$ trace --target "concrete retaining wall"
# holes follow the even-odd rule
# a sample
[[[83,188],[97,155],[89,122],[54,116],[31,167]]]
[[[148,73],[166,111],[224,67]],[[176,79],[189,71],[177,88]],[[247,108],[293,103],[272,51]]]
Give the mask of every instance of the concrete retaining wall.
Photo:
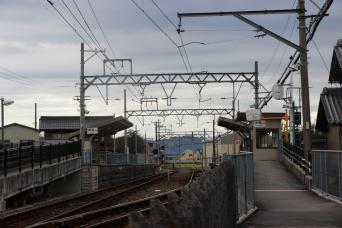
[[[311,189],[312,183],[312,177],[311,175],[307,175],[298,165],[293,162],[287,157],[283,155],[282,154],[281,162],[286,166],[289,171],[293,174],[304,184],[307,189]]]
[[[159,200],[151,201],[151,213],[147,221],[142,214],[137,212],[130,214],[130,228],[137,228],[153,227],[158,228],[195,228],[218,227],[223,227],[227,228],[236,226],[236,205],[235,182],[235,177],[233,165],[230,161],[226,161],[216,168],[205,173],[200,178],[184,188],[179,196],[173,193],[169,195],[169,202],[166,208]]]
[[[6,199],[26,190],[37,187],[42,186],[73,173],[79,171],[81,166],[81,162],[80,158],[74,158],[58,163],[52,164],[51,166],[47,166],[40,168],[24,170],[20,173],[13,173],[5,177],[0,177],[0,210],[5,209],[5,201]]]
[[[83,165],[82,168],[82,185],[81,183],[82,192],[93,191],[104,188],[110,187],[125,182],[139,178],[150,176],[156,173],[155,172],[156,166],[152,165]]]

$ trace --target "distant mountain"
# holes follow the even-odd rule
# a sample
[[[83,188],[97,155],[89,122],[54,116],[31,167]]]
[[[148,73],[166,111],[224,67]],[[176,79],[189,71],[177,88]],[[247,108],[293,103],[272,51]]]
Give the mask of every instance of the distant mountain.
[[[203,149],[203,143],[201,138],[195,137],[194,136],[193,140],[191,136],[183,136],[181,137],[173,137],[169,139],[161,140],[160,145],[165,147],[164,148],[164,154],[167,155],[178,155],[182,154],[185,150],[189,150],[202,151]]]

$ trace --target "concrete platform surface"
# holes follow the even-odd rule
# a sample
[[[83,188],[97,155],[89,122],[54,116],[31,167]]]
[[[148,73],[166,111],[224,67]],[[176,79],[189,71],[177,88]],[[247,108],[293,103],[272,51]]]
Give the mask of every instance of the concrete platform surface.
[[[259,209],[258,211],[244,222],[240,227],[342,227],[342,206],[338,204],[321,198],[309,191],[305,189],[303,185],[290,173],[286,169],[283,165],[276,161],[255,161],[255,167],[256,203]]]

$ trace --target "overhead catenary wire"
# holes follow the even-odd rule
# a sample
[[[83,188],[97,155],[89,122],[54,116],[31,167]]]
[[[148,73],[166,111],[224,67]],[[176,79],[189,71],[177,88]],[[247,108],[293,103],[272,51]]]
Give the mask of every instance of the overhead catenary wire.
[[[191,63],[182,37],[180,33],[178,33],[179,38],[181,43],[181,45],[178,45],[177,48],[181,57],[186,70],[189,74],[189,70],[191,74],[193,72],[192,69]],[[151,1],[159,11],[165,18],[175,29],[177,32],[177,26],[169,17],[164,11],[156,2],[155,0],[151,0]],[[197,92],[193,84],[192,87],[199,102],[200,102],[201,98],[199,94]],[[184,57],[182,53],[181,49],[182,47],[186,60],[186,62],[185,63]],[[187,61],[187,65],[186,63]]]
[[[263,74],[266,74],[268,70],[272,63],[276,53],[278,50],[280,46],[281,42],[279,41],[278,41],[275,49],[274,50],[270,59],[266,66]],[[281,35],[282,36],[284,35],[290,20],[291,16],[290,13],[287,18],[286,22],[283,28]],[[291,9],[292,8],[294,7],[297,0],[294,0],[292,4],[292,5]]]
[[[95,51],[95,54],[102,62],[103,60],[96,51],[90,44],[81,34],[67,19],[54,5],[54,4],[51,0],[47,0],[47,1],[51,6],[58,14],[61,18],[64,23],[67,24],[86,45],[89,49]],[[68,10],[70,13],[70,14],[74,15],[73,17],[76,21],[79,25],[80,24],[79,19],[78,21],[76,17],[70,9]],[[81,27],[91,39],[94,43],[94,40],[85,29],[84,26],[80,25]],[[129,92],[135,97],[138,98],[137,95],[134,94],[130,88],[128,88]],[[107,55],[103,52],[101,52],[105,59],[109,59]],[[113,70],[106,66],[106,68],[110,70],[114,73]],[[114,64],[114,68],[115,68],[117,72],[119,72],[116,68]],[[101,50],[103,48],[99,47],[97,47]],[[62,0],[64,2],[65,4],[64,0]],[[66,3],[65,6],[67,6]]]
[[[97,45],[100,49],[101,50],[103,49],[100,44],[93,32],[88,23],[83,15],[83,14],[78,6],[78,5],[75,0],[73,0],[73,2],[77,10],[82,18],[83,21],[91,34],[91,35],[94,39]]]
[[[90,1],[91,0],[88,0],[88,5],[89,3],[90,8],[95,19],[97,24],[98,25],[105,40],[113,56],[116,58],[116,55],[106,35],[98,18],[96,15],[95,11]]]
[[[322,61],[324,66],[328,73],[330,72],[329,69],[329,68],[325,60],[324,59],[324,58],[320,50],[319,49],[319,48],[314,39],[312,37],[312,40],[316,50],[318,53]]]
[[[78,11],[82,18],[89,31],[96,42],[97,46],[101,49],[99,50],[104,50],[100,44],[98,40],[94,34],[88,23],[83,15],[83,14],[78,6],[78,5],[75,0],[73,0],[73,2]],[[94,16],[101,31],[106,40],[113,55],[115,56],[114,52],[108,41],[100,24],[95,13],[91,4],[88,0],[88,2],[90,6]],[[114,62],[111,62],[111,65],[115,68],[118,73],[120,73],[120,71],[117,67]],[[128,86],[126,86],[131,94],[133,94],[137,99],[137,96],[130,90]],[[104,57],[108,60],[109,58],[105,55],[107,54],[103,53]],[[98,87],[97,88],[98,90],[103,98],[104,98]]]

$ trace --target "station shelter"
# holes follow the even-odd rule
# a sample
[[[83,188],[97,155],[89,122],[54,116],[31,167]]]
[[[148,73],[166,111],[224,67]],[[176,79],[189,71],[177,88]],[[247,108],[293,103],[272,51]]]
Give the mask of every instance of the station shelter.
[[[234,131],[238,133],[243,140],[241,151],[252,151],[254,154],[254,160],[277,160],[278,156],[278,147],[281,141],[282,135],[282,127],[281,123],[284,118],[285,120],[285,113],[260,113],[260,120],[251,121],[247,121],[245,112],[239,112],[236,119],[234,120],[222,117],[220,117],[218,121],[218,125]]]

